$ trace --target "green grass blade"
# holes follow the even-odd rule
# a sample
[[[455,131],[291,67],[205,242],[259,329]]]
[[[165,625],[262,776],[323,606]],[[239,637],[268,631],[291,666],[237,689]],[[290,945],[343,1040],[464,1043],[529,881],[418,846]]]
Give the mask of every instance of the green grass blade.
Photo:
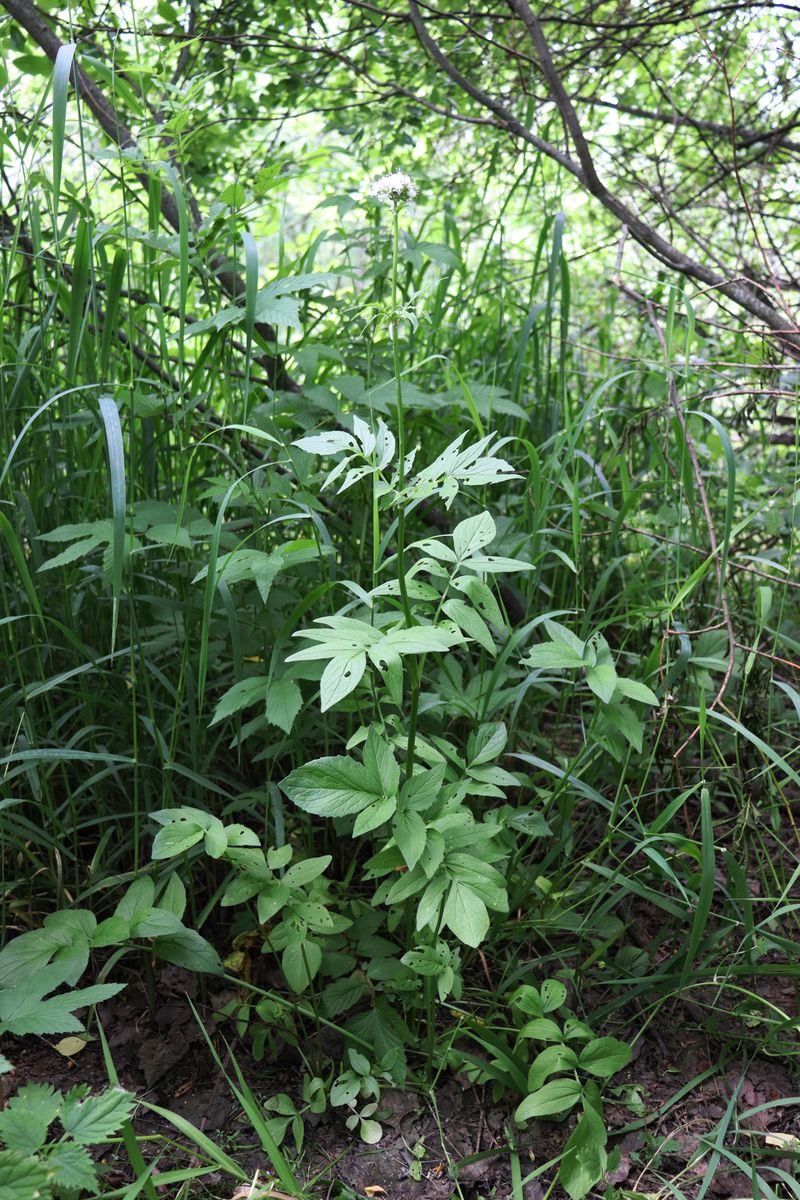
[[[105,432],[111,488],[113,527],[112,554],[112,588],[113,606],[111,648],[113,653],[117,631],[122,587],[125,545],[126,492],[124,445],[119,412],[113,398],[104,395],[98,402]]]
[[[53,209],[56,218],[56,229],[62,174],[68,87],[76,46],[73,42],[61,46],[57,53],[53,70],[53,109],[52,113],[53,133]]]
[[[715,885],[715,862],[714,831],[711,807],[710,795],[707,787],[702,787],[700,795],[701,830],[701,876],[694,916],[685,954],[680,986],[683,987],[694,964],[706,927],[710,913]]]

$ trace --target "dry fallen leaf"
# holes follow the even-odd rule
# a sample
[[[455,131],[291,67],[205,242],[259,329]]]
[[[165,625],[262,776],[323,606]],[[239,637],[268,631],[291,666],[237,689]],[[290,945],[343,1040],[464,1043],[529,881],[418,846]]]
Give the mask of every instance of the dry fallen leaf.
[[[369,1185],[364,1188],[365,1195],[372,1197],[373,1196],[387,1195],[388,1194],[384,1188],[379,1185]]]
[[[800,1139],[795,1135],[787,1133],[776,1132],[774,1133],[768,1132],[765,1136],[766,1143],[771,1146],[780,1148],[784,1148],[796,1152],[800,1149]]]
[[[66,1036],[57,1043],[53,1047],[58,1053],[65,1057],[73,1057],[82,1051],[88,1043],[85,1039],[75,1036]]]

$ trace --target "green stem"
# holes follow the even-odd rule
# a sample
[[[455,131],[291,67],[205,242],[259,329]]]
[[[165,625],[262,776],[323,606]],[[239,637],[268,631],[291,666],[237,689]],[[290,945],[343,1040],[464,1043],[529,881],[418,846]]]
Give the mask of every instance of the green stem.
[[[406,452],[405,423],[400,371],[399,324],[397,316],[398,300],[399,210],[394,206],[393,212],[392,262],[391,283],[391,330],[397,416],[399,462],[398,475],[398,489],[401,494],[405,483],[405,464]],[[405,509],[401,499],[398,515],[397,538],[397,554],[400,594],[407,627],[411,627],[414,623],[410,608],[405,575]]]
[[[391,329],[397,417],[399,464],[398,473],[398,489],[401,494],[405,483],[406,440],[405,435],[405,418],[401,386],[398,309],[399,208],[393,207],[393,220],[391,288]],[[410,605],[407,588],[405,566],[405,510],[402,498],[399,505],[397,532],[397,559],[399,588],[406,626],[410,627],[415,624]],[[412,773],[421,677],[421,672],[409,668],[411,699],[410,719],[405,768],[405,779],[409,779]]]

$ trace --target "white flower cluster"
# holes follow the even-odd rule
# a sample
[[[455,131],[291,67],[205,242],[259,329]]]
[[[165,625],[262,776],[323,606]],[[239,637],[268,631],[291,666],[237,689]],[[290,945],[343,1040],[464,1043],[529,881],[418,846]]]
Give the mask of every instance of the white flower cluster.
[[[407,174],[400,172],[393,172],[373,180],[368,186],[368,196],[379,203],[390,203],[394,208],[414,200],[417,194],[417,188],[412,178]]]

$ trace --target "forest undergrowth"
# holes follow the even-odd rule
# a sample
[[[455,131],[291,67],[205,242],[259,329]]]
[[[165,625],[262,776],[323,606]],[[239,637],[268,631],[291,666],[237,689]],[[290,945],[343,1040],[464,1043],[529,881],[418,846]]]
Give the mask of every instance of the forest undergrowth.
[[[2,851],[0,1198],[446,1197],[475,1198],[800,1197],[798,1031],[800,612],[796,566],[800,476],[794,359],[617,236],[601,259],[581,210],[544,203],[553,175],[530,145],[511,163],[495,149],[474,177],[425,166],[403,138],[363,156],[359,178],[337,149],[312,169],[286,152],[249,174],[215,180],[208,159],[192,181],[191,91],[150,126],[133,61],[113,69],[65,43],[38,59],[11,24],[1,34],[19,55],[5,76],[0,353],[0,836]],[[90,86],[129,113],[130,140],[99,137]],[[95,79],[73,88],[77,59]]]

